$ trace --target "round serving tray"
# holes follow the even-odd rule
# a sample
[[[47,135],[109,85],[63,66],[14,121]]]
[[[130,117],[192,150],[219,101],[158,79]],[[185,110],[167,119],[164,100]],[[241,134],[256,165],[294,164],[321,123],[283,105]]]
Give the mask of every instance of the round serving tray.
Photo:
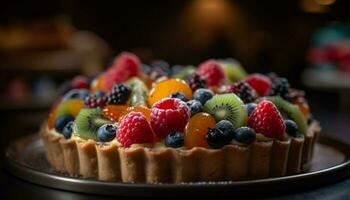
[[[300,174],[275,178],[232,182],[231,181],[213,182],[203,182],[176,184],[136,184],[116,182],[109,182],[73,177],[53,171],[46,159],[43,144],[38,135],[36,134],[19,139],[8,146],[6,153],[6,167],[11,173],[20,178],[37,184],[49,187],[71,191],[98,194],[120,196],[185,196],[229,196],[234,195],[238,196],[259,195],[271,193],[276,194],[314,187],[330,183],[342,179],[350,174],[350,146],[337,140],[325,137],[321,137],[315,147],[314,155],[308,171]]]

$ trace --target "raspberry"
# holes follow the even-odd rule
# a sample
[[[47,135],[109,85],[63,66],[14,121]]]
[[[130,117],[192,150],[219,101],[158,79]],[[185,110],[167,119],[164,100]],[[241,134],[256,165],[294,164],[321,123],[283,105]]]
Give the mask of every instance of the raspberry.
[[[134,76],[138,76],[140,71],[139,69],[140,63],[139,59],[134,54],[126,52],[120,53],[117,57],[109,70],[107,70],[106,75],[105,85],[108,91],[112,88],[114,84],[118,84],[123,82]]]
[[[257,93],[256,92],[251,86],[244,82],[240,81],[238,81],[232,85],[227,87],[225,91],[225,92],[230,93],[234,93],[239,97],[241,98],[244,103],[249,103],[255,101],[257,97]]]
[[[167,98],[156,103],[152,106],[151,113],[151,125],[153,130],[158,138],[161,139],[165,138],[169,134],[176,131],[183,132],[188,121],[190,117],[190,113],[188,108],[185,103],[178,99],[172,98]]]
[[[262,100],[264,101],[260,102],[251,114],[248,120],[248,126],[254,129],[256,133],[260,133],[267,137],[279,139],[283,139],[285,131],[285,124],[281,115],[277,108],[272,102],[267,100]]]
[[[196,73],[195,73],[191,75],[190,75],[187,80],[188,85],[189,85],[192,90],[193,91],[194,91],[200,88],[206,88],[206,82],[204,77]]]
[[[287,98],[288,94],[288,92],[290,85],[287,79],[282,77],[276,77],[272,79],[272,86],[270,92],[270,96],[278,96],[276,95],[283,97],[283,98]]]
[[[131,89],[127,86],[123,84],[118,84],[113,87],[111,92],[109,92],[106,96],[106,103],[109,104],[125,104],[128,100],[130,96],[131,92]]]
[[[153,143],[154,139],[154,138],[152,130],[146,118],[142,113],[138,112],[130,112],[130,113],[126,115],[121,119],[118,130],[117,136],[117,140],[125,147],[129,147],[133,144]]]
[[[272,84],[270,79],[267,77],[261,74],[250,74],[245,80],[245,82],[249,84],[252,88],[256,90],[257,94],[260,96],[265,96],[269,95],[269,94],[271,87]]]
[[[201,64],[200,65],[197,71],[198,74],[204,77],[206,82],[207,86],[219,86],[223,84],[225,80],[225,75],[223,70],[220,65],[217,61],[210,59],[212,60],[208,60]]]
[[[82,76],[77,76],[75,77],[74,77],[71,84],[74,89],[84,89],[88,88],[88,79],[86,77]]]
[[[84,103],[86,107],[91,108],[101,107],[105,106],[105,101],[104,97],[97,97],[93,95],[92,95],[85,97]]]

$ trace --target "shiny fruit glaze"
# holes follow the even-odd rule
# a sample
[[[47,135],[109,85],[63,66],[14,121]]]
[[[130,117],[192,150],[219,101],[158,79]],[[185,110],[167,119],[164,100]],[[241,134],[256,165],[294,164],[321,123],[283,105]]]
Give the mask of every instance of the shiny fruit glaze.
[[[120,118],[128,113],[127,111],[128,107],[127,105],[106,105],[104,109],[103,110],[104,114],[111,120],[115,122],[118,122]]]
[[[186,126],[185,131],[185,135],[184,142],[186,147],[190,149],[190,148],[197,147],[203,147],[208,148],[209,146],[205,138],[206,135],[208,131],[208,128],[215,128],[216,121],[215,120],[212,116],[207,113],[198,113],[196,114],[191,118]]]
[[[108,92],[106,91],[105,82],[105,74],[100,74],[102,75],[97,76],[93,81],[91,84],[90,92],[93,93],[97,90],[102,90],[100,91]]]
[[[188,84],[187,85],[185,81],[178,79],[166,79],[155,84],[151,91],[150,90],[148,101],[149,105],[152,105],[158,101],[166,97],[168,97],[172,94],[176,92],[182,92],[190,101],[192,98],[192,91]]]

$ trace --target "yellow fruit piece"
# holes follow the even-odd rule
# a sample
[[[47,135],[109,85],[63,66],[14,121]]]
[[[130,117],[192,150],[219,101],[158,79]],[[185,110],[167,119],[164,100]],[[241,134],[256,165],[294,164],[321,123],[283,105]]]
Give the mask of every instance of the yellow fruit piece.
[[[84,105],[84,101],[83,101],[79,99],[69,99],[71,100],[62,101],[58,106],[55,112],[55,119],[57,119],[57,117],[64,115],[70,115],[75,118],[78,114]]]
[[[97,90],[100,90],[104,92],[108,92],[106,91],[105,82],[105,74],[100,74],[102,75],[97,76],[93,81],[91,84],[90,92],[93,93]]]
[[[155,84],[151,90],[149,94],[148,101],[149,105],[153,105],[156,102],[166,97],[168,97],[172,94],[176,92],[182,92],[190,101],[192,98],[192,92],[191,88],[187,85],[185,81],[178,79],[166,79]]]
[[[215,128],[216,122],[215,120],[210,114],[206,113],[198,113],[191,117],[190,119],[186,126],[185,130],[185,134],[184,141],[186,147],[190,149],[194,147],[203,147],[208,148],[209,146],[207,142],[205,137],[208,131],[208,128]]]
[[[127,114],[128,105],[106,105],[104,109],[103,110],[104,114],[111,120],[115,122],[118,122],[121,117]]]

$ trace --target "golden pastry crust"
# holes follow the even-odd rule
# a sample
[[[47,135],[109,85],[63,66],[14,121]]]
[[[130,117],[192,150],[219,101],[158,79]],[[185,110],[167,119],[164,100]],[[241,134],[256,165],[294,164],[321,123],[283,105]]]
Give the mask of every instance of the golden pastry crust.
[[[317,122],[313,122],[309,127],[306,135],[302,137],[292,138],[286,141],[270,140],[272,141],[257,141],[249,145],[231,144],[219,149],[209,149],[197,147],[190,149],[177,149],[164,147],[156,148],[148,147],[140,145],[134,145],[129,148],[125,148],[113,142],[103,145],[91,140],[66,139],[61,135],[53,133],[48,130],[46,122],[41,127],[40,134],[45,146],[47,158],[54,170],[74,176],[81,176],[85,178],[92,178],[105,181],[117,181],[135,183],[174,183],[204,181],[235,181],[283,176],[298,173],[307,168],[312,156],[315,143],[319,135],[321,128]]]

